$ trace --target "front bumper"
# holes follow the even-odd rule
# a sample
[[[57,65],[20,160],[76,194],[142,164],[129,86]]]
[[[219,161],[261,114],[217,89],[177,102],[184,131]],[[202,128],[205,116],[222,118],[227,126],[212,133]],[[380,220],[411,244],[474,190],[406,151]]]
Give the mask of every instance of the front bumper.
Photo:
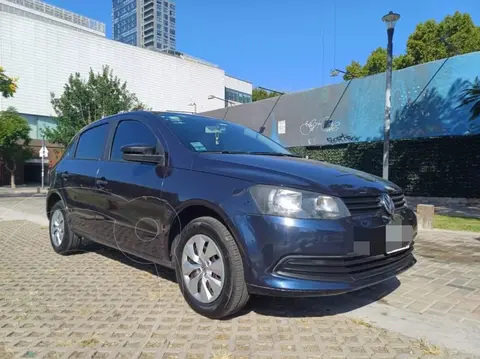
[[[250,292],[254,294],[282,296],[317,296],[341,294],[371,286],[396,276],[414,265],[416,261],[413,255],[413,239],[416,235],[417,225],[415,214],[406,207],[398,211],[392,218],[382,217],[360,217],[337,220],[318,220],[290,219],[272,216],[236,216],[235,221],[243,247],[245,276]],[[394,226],[403,226],[411,229],[410,238],[403,249],[387,254],[389,238],[392,232],[386,228]]]
[[[362,289],[382,282],[398,275],[413,266],[416,262],[413,253],[413,245],[403,251],[390,255],[384,255],[369,257],[344,257],[334,258],[299,256],[290,256],[283,259],[276,265],[272,274],[271,280],[267,281],[267,286],[250,285],[249,289],[251,293],[262,295],[307,297],[312,296],[322,296],[342,294]]]

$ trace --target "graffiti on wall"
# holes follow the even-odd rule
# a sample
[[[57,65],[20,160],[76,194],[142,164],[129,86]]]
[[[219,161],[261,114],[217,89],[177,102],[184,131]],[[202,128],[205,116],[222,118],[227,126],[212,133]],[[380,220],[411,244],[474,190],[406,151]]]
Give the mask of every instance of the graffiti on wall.
[[[340,122],[333,120],[328,116],[321,120],[313,119],[309,121],[306,121],[300,125],[300,133],[305,136],[312,134],[318,127],[321,131],[328,132],[334,132],[338,130],[340,126]]]
[[[257,131],[265,126],[265,134],[286,146],[319,146],[343,143],[381,140],[383,137],[385,93],[385,73],[302,92],[287,94],[279,97],[228,108],[225,119],[245,125]],[[480,61],[480,51],[416,66],[393,72],[392,86],[391,133],[392,139],[402,139],[454,135],[464,135],[480,133],[480,119],[470,120],[470,107],[461,106],[461,98],[465,90],[480,73],[477,66]],[[204,114],[222,119],[225,114],[225,108]]]

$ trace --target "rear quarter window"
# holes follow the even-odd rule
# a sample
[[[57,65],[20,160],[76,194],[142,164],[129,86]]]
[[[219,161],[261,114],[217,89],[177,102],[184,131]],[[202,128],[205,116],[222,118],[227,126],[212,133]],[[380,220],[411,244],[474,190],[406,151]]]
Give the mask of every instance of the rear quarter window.
[[[79,159],[100,160],[104,152],[106,139],[108,134],[108,125],[109,124],[105,123],[87,130],[81,134],[78,140],[78,143],[75,154],[75,159]]]

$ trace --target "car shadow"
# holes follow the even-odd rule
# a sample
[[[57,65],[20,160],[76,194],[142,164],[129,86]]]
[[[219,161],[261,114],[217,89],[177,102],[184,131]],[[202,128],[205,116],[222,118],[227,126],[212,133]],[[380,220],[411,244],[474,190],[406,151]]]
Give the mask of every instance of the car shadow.
[[[243,309],[235,315],[223,319],[228,320],[245,315],[251,312],[266,316],[285,317],[293,318],[298,317],[318,317],[329,316],[346,313],[378,301],[382,303],[388,302],[383,298],[397,289],[401,283],[396,277],[374,286],[342,295],[306,298],[274,297],[258,296],[254,295]],[[147,272],[153,275],[177,283],[174,270],[162,266],[158,264],[147,263],[142,259],[129,254],[128,257],[120,251],[112,248],[92,243],[89,246],[90,251],[97,253],[110,259],[118,261],[133,268]]]
[[[354,310],[378,301],[385,303],[387,302],[384,297],[396,290],[402,283],[395,277],[377,285],[357,291],[341,295],[317,297],[300,298],[280,297],[273,297],[253,296],[243,311],[238,315],[243,315],[251,311],[261,315],[281,317],[321,317],[347,313]]]
[[[176,278],[174,270],[156,263],[148,262],[144,259],[130,254],[125,254],[120,250],[96,243],[90,242],[85,246],[85,250],[101,255],[109,259],[117,261],[136,269],[143,271],[167,280],[176,283]]]

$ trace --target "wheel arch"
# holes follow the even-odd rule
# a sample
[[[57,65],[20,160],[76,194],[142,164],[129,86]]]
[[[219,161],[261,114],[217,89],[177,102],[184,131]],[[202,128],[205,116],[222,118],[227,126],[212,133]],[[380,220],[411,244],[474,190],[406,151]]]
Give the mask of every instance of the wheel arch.
[[[65,203],[63,200],[63,198],[60,193],[56,190],[53,190],[52,192],[51,190],[47,196],[46,205],[46,214],[48,219],[50,219],[51,213],[50,213],[52,208],[57,202],[62,201]]]
[[[239,234],[230,218],[222,208],[210,202],[201,200],[192,200],[182,204],[182,206],[176,209],[176,214],[171,224],[167,233],[168,245],[168,249],[167,258],[171,259],[171,250],[174,239],[180,232],[182,227],[185,227],[188,223],[197,218],[207,216],[212,217],[220,221],[228,229],[235,241],[239,249],[243,262],[245,259],[245,251],[244,247],[239,239]]]

